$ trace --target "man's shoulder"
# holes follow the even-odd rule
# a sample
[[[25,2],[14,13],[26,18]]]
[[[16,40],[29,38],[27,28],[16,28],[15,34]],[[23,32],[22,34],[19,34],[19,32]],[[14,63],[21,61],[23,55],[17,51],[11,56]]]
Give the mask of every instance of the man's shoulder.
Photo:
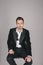
[[[12,31],[16,29],[16,27],[14,28],[10,28],[10,31]]]
[[[16,28],[11,28],[10,27],[9,32],[14,32],[12,31],[17,29]]]
[[[29,30],[25,28],[22,28],[27,32],[29,32]]]

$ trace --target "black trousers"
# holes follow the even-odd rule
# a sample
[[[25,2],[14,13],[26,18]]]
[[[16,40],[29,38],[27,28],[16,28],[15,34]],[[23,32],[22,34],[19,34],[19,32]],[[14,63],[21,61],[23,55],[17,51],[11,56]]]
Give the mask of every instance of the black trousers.
[[[21,58],[26,59],[24,58],[28,55],[27,54],[23,48],[17,48],[14,54],[8,54],[7,59],[8,63],[11,65],[17,65],[15,61],[14,62],[14,58]],[[32,61],[30,62],[25,61],[24,65],[31,65],[32,63]]]

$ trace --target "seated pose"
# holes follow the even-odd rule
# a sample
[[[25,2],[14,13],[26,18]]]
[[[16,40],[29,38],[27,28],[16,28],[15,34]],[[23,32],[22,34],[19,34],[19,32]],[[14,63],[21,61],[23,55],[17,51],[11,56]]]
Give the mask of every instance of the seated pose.
[[[7,60],[10,65],[17,65],[14,59],[15,58],[23,58],[25,61],[24,65],[31,65],[32,63],[32,58],[31,45],[29,31],[27,29],[23,28],[24,24],[24,19],[21,17],[17,17],[16,22],[16,26],[17,27],[10,29],[7,42],[8,47],[8,51]]]

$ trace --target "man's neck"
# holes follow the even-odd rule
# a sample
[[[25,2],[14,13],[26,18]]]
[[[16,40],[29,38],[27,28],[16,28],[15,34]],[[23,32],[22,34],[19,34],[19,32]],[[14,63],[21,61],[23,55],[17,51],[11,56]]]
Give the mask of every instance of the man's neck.
[[[23,28],[21,29],[17,28],[15,29],[19,32],[21,32]]]

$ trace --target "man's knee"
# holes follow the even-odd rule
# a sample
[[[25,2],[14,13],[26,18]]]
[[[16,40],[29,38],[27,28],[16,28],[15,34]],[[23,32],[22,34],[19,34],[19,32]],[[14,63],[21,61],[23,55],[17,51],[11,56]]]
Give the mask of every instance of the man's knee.
[[[25,65],[32,65],[32,61],[33,60],[29,61],[26,60],[24,64]]]
[[[25,65],[31,65],[33,63],[29,62],[26,61],[24,64]]]
[[[12,57],[8,55],[6,59],[9,63],[13,58]]]
[[[10,60],[10,57],[8,55],[6,59],[9,63]]]

